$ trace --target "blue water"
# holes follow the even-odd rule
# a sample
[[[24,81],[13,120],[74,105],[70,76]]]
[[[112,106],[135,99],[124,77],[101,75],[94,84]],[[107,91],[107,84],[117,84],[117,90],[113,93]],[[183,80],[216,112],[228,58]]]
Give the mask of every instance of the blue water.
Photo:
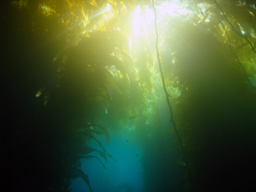
[[[184,175],[185,167],[177,163],[170,163],[181,155],[181,151],[177,151],[172,153],[166,153],[166,150],[173,146],[172,140],[176,138],[176,134],[167,134],[167,130],[173,125],[169,122],[170,118],[170,113],[165,100],[158,101],[158,121],[160,122],[155,125],[148,124],[144,136],[139,134],[132,134],[128,129],[124,130],[120,133],[110,133],[110,144],[107,143],[104,136],[98,136],[97,138],[102,144],[108,153],[116,159],[116,162],[112,159],[108,157],[106,162],[96,151],[90,154],[99,158],[107,169],[104,169],[100,162],[93,158],[89,160],[84,160],[81,168],[89,177],[91,187],[94,192],[139,192],[144,191],[152,192],[159,191],[166,192],[170,190],[175,191],[181,191],[185,181],[179,182],[178,184],[174,183],[180,179]],[[89,192],[89,188],[82,178],[78,178],[71,183],[72,192]],[[88,143],[89,146],[103,152],[101,147],[93,140]],[[124,185],[123,189],[119,186]],[[136,139],[138,143],[134,143]]]
[[[102,144],[106,150],[110,155],[116,159],[116,163],[113,159],[109,158],[107,163],[96,151],[90,154],[96,156],[102,161],[106,168],[105,170],[100,163],[96,159],[84,160],[82,165],[82,169],[85,174],[89,175],[90,184],[94,192],[113,192],[120,185],[124,183],[129,184],[133,189],[130,191],[135,192],[139,192],[143,189],[142,180],[142,170],[140,161],[142,153],[134,143],[125,136],[126,134],[121,135],[111,135],[111,140],[109,145],[103,136],[97,138]],[[72,192],[89,192],[89,189],[86,183],[80,178],[78,178],[72,182]],[[98,150],[102,151],[101,147],[94,141],[90,141],[88,145]],[[126,192],[127,188],[123,188],[120,192]]]

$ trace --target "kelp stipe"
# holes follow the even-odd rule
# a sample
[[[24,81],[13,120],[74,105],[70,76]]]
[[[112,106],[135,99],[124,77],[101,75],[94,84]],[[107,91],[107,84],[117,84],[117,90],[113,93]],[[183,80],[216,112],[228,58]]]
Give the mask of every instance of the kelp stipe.
[[[234,56],[241,67],[246,77],[248,82],[252,88],[256,91],[256,87],[253,86],[243,66],[241,63],[239,58],[237,57],[232,48],[232,46],[230,38],[226,29],[225,30],[225,25],[221,22],[219,18],[218,13],[216,13],[216,14],[218,18],[218,20],[221,24],[227,36],[229,42],[230,48],[231,51]],[[222,9],[219,5],[217,1],[218,0],[215,0],[215,2],[217,6],[220,10],[226,21],[228,22],[232,29],[234,31],[240,36],[245,39],[246,39],[246,40],[250,45],[253,51],[256,53],[255,47],[254,46],[250,40],[245,36],[243,35],[234,28],[234,27],[230,22],[224,13]],[[245,45],[243,44],[244,47],[247,43]],[[240,50],[240,47],[239,48]]]
[[[159,69],[161,74],[163,87],[166,97],[166,98],[168,105],[169,110],[171,115],[171,120],[170,120],[173,125],[174,130],[179,142],[183,155],[184,160],[188,175],[191,186],[193,192],[196,192],[192,177],[190,168],[188,160],[186,154],[184,146],[181,138],[178,132],[176,124],[173,117],[173,112],[169,99],[169,97],[171,97],[167,91],[165,83],[164,75],[162,69],[159,53],[158,46],[158,39],[157,22],[157,15],[154,3],[154,0],[152,0],[152,6],[154,11],[155,17],[155,24],[156,42],[156,46],[157,58],[159,66]]]

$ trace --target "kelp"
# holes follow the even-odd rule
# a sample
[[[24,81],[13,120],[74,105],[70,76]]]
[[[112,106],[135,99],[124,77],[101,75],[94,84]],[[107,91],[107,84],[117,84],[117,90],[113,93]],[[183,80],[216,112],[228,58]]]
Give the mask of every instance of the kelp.
[[[247,78],[251,76],[251,71],[247,70],[245,63],[239,64],[240,57],[238,61],[234,56],[233,47],[233,37],[229,36],[230,41],[220,44],[218,43],[221,38],[226,38],[226,34],[220,31],[222,26],[226,28],[230,27],[225,24],[219,25],[215,25],[214,32],[203,30],[205,24],[201,23],[196,26],[188,22],[184,21],[174,27],[174,32],[172,38],[168,43],[172,51],[175,52],[175,64],[173,62],[172,75],[168,77],[175,81],[178,79],[177,87],[181,90],[181,96],[174,100],[177,103],[174,110],[177,117],[177,123],[182,140],[190,162],[194,162],[192,175],[195,182],[196,191],[209,191],[208,186],[217,174],[215,169],[219,170],[218,166],[223,167],[227,166],[226,161],[235,162],[233,153],[221,156],[222,150],[229,149],[227,142],[231,142],[234,148],[240,145],[245,145],[249,148],[252,149],[248,141],[255,135],[254,124],[251,120],[251,116],[255,113],[255,90],[251,83]],[[249,93],[250,98],[237,101],[236,97],[244,97]],[[230,184],[218,182],[215,188]],[[214,160],[205,157],[205,153],[214,159]],[[182,162],[182,156],[177,161]],[[240,170],[240,172],[245,172],[249,170]],[[173,133],[172,128],[168,132]],[[225,173],[226,177],[230,173]],[[202,177],[207,174],[207,178]],[[212,18],[213,22],[217,21]],[[244,129],[240,130],[241,126]],[[217,16],[214,17],[218,20]],[[218,153],[218,147],[220,148]]]
[[[40,109],[36,116],[35,128],[32,127],[20,128],[24,130],[15,134],[14,146],[18,148],[13,149],[14,151],[20,148],[20,152],[14,155],[16,159],[23,157],[16,166],[23,166],[22,163],[29,167],[31,166],[32,170],[27,172],[28,178],[35,176],[33,179],[36,181],[34,185],[42,186],[40,183],[44,183],[44,188],[39,190],[49,190],[58,191],[62,189],[67,191],[71,184],[68,180],[82,177],[89,187],[90,191],[92,191],[89,181],[88,176],[80,170],[82,159],[89,159],[93,158],[99,161],[105,169],[105,165],[97,158],[88,154],[96,151],[107,163],[107,157],[115,160],[95,137],[101,134],[105,136],[108,144],[110,141],[110,135],[106,128],[99,124],[94,124],[96,116],[89,112],[96,106],[103,105],[103,97],[108,103],[112,103],[109,93],[108,94],[110,85],[118,94],[122,94],[112,74],[106,67],[114,66],[121,73],[126,77],[126,70],[124,65],[121,60],[112,54],[115,52],[119,55],[114,46],[122,46],[119,35],[113,31],[114,34],[101,32],[96,34],[91,33],[91,37],[86,37],[75,45],[70,44],[67,46],[55,56],[51,65],[56,67],[56,75],[53,82],[49,85],[38,87],[36,96],[39,101],[38,108]],[[103,151],[94,149],[87,146],[87,142],[93,138],[101,147]],[[38,157],[45,159],[45,163],[41,164],[42,168],[39,167],[40,161],[35,158],[29,158],[33,150],[37,150]],[[47,170],[40,178],[33,170],[34,165],[40,176],[40,171]],[[83,138],[74,139],[80,134]],[[102,46],[104,41],[106,46]],[[94,126],[94,130],[89,128]],[[85,130],[77,133],[82,129]],[[118,43],[115,37],[118,38]]]
[[[47,167],[47,173],[40,182],[37,177],[34,186],[44,186],[44,189],[53,191],[68,190],[71,179],[82,177],[91,189],[87,175],[79,170],[81,160],[92,158],[101,160],[88,154],[96,152],[107,162],[107,156],[115,160],[98,140],[97,136],[104,135],[108,143],[110,142],[109,129],[116,131],[133,128],[132,134],[141,136],[135,141],[142,146],[151,139],[145,135],[152,135],[149,124],[153,124],[157,129],[160,125],[156,121],[156,101],[164,96],[158,93],[161,88],[158,72],[155,68],[155,57],[151,48],[152,43],[145,39],[140,40],[138,48],[128,51],[128,34],[132,33],[130,18],[135,8],[140,4],[143,10],[151,1],[111,1],[99,0],[90,2],[81,0],[71,1],[60,0],[56,1],[41,0],[35,1],[20,1],[1,1],[1,9],[8,8],[1,12],[1,30],[7,38],[4,42],[5,67],[8,72],[9,79],[19,84],[28,99],[36,93],[39,111],[36,115],[36,126],[18,126],[8,131],[8,138],[13,138],[10,154],[28,167],[36,168],[39,173]],[[231,149],[226,145],[240,139],[244,141],[249,136],[251,142],[255,134],[255,93],[252,81],[255,75],[255,5],[253,1],[200,0],[190,1],[183,0],[183,5],[195,14],[189,15],[179,14],[180,18],[167,16],[164,20],[165,26],[162,34],[165,42],[159,46],[160,56],[168,46],[171,56],[166,59],[161,58],[163,66],[164,82],[166,82],[167,96],[175,105],[174,113],[177,117],[177,123],[172,118],[169,123],[175,123],[180,134],[192,169],[192,174],[198,186],[208,180],[201,175],[217,175],[214,170],[223,158],[225,162],[231,162],[238,157],[226,158],[219,156],[216,148]],[[103,151],[87,147],[88,140],[95,140]],[[40,169],[40,161],[29,155],[32,153],[42,158],[49,156]],[[28,179],[37,173],[24,168],[21,172],[26,172]],[[43,79],[47,79],[52,76],[50,72],[54,67],[54,77],[50,82],[42,83]],[[180,155],[175,161],[184,165],[184,155]],[[34,88],[29,88],[37,74],[42,78],[35,81]],[[250,150],[241,149],[237,143],[237,151],[249,154]],[[168,151],[177,152],[179,148],[171,145]],[[18,81],[31,73],[35,76],[28,76],[29,81]],[[170,128],[167,133],[173,134],[175,128]],[[177,144],[177,138],[172,141],[172,145]],[[40,65],[47,65],[42,72]],[[97,112],[92,111],[96,107],[101,107]],[[27,72],[37,68],[39,72]],[[110,4],[111,10],[106,9]],[[32,81],[28,85],[24,82]],[[108,115],[103,116],[105,110]],[[211,157],[205,161],[206,156]]]
[[[172,122],[173,128],[175,132],[177,139],[178,142],[179,140],[180,147],[182,151],[184,160],[186,166],[187,172],[191,186],[192,186],[192,191],[196,190],[195,189],[195,188],[192,178],[190,167],[185,150],[182,139],[179,134],[178,129],[174,120],[174,116],[173,111],[169,98],[171,96],[168,92],[166,88],[165,78],[163,72],[160,58],[158,46],[158,37],[157,22],[157,18],[156,9],[154,3],[154,1],[152,1],[152,5],[154,10],[155,16],[155,24],[156,42],[156,46],[157,58],[161,75],[163,87],[165,94],[169,111],[171,116],[170,121]],[[177,141],[173,142],[171,143],[173,144]]]
[[[97,152],[107,163],[107,156],[115,161],[115,160],[111,155],[107,153],[101,142],[96,139],[95,136],[100,135],[104,135],[108,144],[110,141],[110,135],[106,128],[99,124],[87,123],[83,116],[89,113],[89,111],[95,104],[100,105],[102,101],[96,98],[100,95],[104,98],[110,97],[108,95],[109,84],[117,92],[121,95],[121,92],[110,72],[106,69],[104,67],[115,65],[121,72],[125,74],[125,69],[121,61],[114,56],[110,56],[114,50],[114,44],[110,48],[111,40],[106,33],[99,34],[95,37],[93,33],[92,36],[80,41],[77,46],[70,46],[60,53],[55,56],[54,63],[57,62],[59,66],[57,70],[57,74],[59,86],[57,87],[48,87],[48,92],[46,92],[45,97],[48,103],[45,106],[45,118],[50,122],[51,121],[55,122],[54,126],[64,126],[68,131],[65,137],[67,137],[68,141],[63,148],[63,157],[67,163],[64,163],[70,178],[82,177],[87,184],[91,192],[91,189],[88,178],[81,170],[72,168],[72,166],[81,167],[80,159],[85,159],[96,158],[105,167],[97,157],[87,155],[93,152]],[[89,139],[95,140],[103,150],[103,152],[87,146],[86,143]],[[38,97],[45,91],[46,87],[42,87],[36,95]],[[104,42],[102,41],[106,40],[105,46],[98,46],[98,41]],[[60,128],[57,128],[56,133],[63,134],[63,130],[57,130]],[[61,71],[65,72],[60,78],[58,75]],[[46,93],[51,92],[51,97]],[[97,103],[91,103],[92,99]],[[94,59],[95,58],[102,58],[102,60]],[[95,129],[97,126],[101,131]],[[58,121],[61,118],[63,122]]]
[[[81,177],[88,186],[90,191],[91,192],[93,192],[92,187],[91,189],[90,183],[88,178],[88,174],[87,176],[83,171],[79,169],[72,168],[67,170],[68,179],[75,179],[79,177]]]

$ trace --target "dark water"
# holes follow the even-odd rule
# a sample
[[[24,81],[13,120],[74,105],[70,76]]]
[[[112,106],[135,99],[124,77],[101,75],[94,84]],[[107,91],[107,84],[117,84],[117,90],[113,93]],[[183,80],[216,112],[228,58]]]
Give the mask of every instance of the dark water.
[[[65,80],[55,76],[59,64],[52,61],[60,51],[81,32],[71,32],[79,23],[68,26],[70,16],[66,17],[67,25],[62,23],[61,15],[69,14],[61,2],[68,4],[70,1],[58,1],[59,16],[49,17],[38,13],[39,4],[32,1],[21,9],[23,0],[19,6],[13,6],[15,1],[5,1],[8,3],[0,3],[1,53],[0,79],[1,83],[0,154],[0,175],[3,180],[1,191],[53,192],[64,192],[66,178],[79,177],[73,173],[76,164],[68,161],[77,155],[92,155],[100,159],[83,160],[81,169],[88,177],[93,192],[176,192],[191,191],[185,189],[186,184],[190,184],[183,161],[181,149],[167,154],[168,148],[179,146],[179,142],[172,142],[176,137],[174,133],[166,133],[174,125],[169,122],[170,116],[158,69],[147,69],[154,66],[154,59],[149,57],[154,49],[154,39],[140,40],[132,46],[139,46],[133,50],[138,71],[134,69],[138,75],[127,88],[121,77],[115,82],[128,92],[133,100],[127,101],[119,95],[115,96],[118,86],[112,83],[109,92],[110,96],[117,105],[108,109],[109,113],[103,115],[108,98],[99,108],[98,103],[87,108],[85,102],[83,89],[93,90],[96,85],[106,83],[101,72],[95,74],[89,70],[83,74],[79,64],[83,59],[85,51],[76,55],[79,46],[73,47],[67,63],[62,56],[60,63],[75,66],[68,69],[69,78]],[[247,8],[235,5],[238,1],[234,3],[219,1],[205,1],[212,5],[202,10],[205,14],[204,18],[186,21],[182,17],[174,22],[166,23],[164,28],[159,27],[159,32],[168,48],[162,44],[160,53],[163,64],[167,87],[175,87],[181,89],[181,97],[176,100],[177,106],[175,121],[184,123],[180,127],[181,136],[193,169],[192,174],[196,188],[195,192],[256,191],[256,166],[255,139],[256,133],[255,42],[255,5],[250,1],[244,1]],[[98,117],[106,119],[106,124],[101,122],[110,133],[110,143],[108,144],[104,136],[94,136],[114,159],[107,157],[107,161],[96,152],[88,153],[79,151],[85,144],[74,139],[79,129],[89,129],[89,122],[99,122]],[[70,191],[75,192],[89,192],[88,185],[80,178],[72,180]],[[105,49],[101,40],[95,38],[92,44],[81,44],[96,53],[102,48],[111,57],[105,38]],[[218,8],[217,2],[235,26],[244,26],[248,36],[239,36]],[[38,99],[34,96],[42,86],[48,86],[53,93],[45,108],[44,104],[45,91]],[[102,147],[87,135],[84,140],[91,148],[102,151]],[[103,54],[87,54],[89,63],[91,57],[103,57],[99,60],[105,60]],[[146,107],[152,101],[157,103],[152,113]],[[154,90],[155,97],[149,98],[143,93]],[[76,124],[77,118],[84,123],[85,128]],[[127,121],[129,125],[122,127],[120,121]],[[70,134],[70,122],[76,125]],[[131,62],[124,59],[128,67],[132,69]],[[60,93],[56,85],[63,82]],[[193,9],[198,6],[189,0]],[[123,110],[126,117],[118,116]],[[83,81],[89,74],[89,76],[87,84]],[[227,32],[223,32],[222,25],[226,27]],[[66,92],[70,86],[75,89]],[[72,5],[68,10],[73,14]],[[210,21],[205,16],[210,13]],[[95,99],[98,95],[91,91]],[[81,106],[85,106],[85,116]],[[91,45],[97,45],[95,50]],[[112,65],[112,59],[107,66]],[[106,67],[103,62],[102,69]],[[50,3],[56,1],[44,1]]]

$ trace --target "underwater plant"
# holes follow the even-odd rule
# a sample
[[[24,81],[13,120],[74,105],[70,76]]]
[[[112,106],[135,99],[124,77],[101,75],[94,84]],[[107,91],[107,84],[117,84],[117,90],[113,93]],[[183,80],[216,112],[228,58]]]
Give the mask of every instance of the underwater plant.
[[[62,157],[66,172],[66,177],[62,179],[70,180],[81,176],[92,192],[88,177],[82,170],[78,169],[81,165],[80,160],[94,158],[98,160],[105,169],[104,165],[97,157],[88,155],[92,152],[96,151],[107,163],[107,156],[115,160],[95,137],[99,135],[104,135],[108,144],[110,141],[110,136],[107,130],[101,125],[91,123],[94,115],[89,112],[94,106],[101,105],[102,98],[111,103],[110,97],[108,94],[108,87],[110,84],[118,93],[120,91],[111,74],[105,67],[115,65],[117,69],[125,73],[125,69],[121,61],[111,54],[114,49],[114,43],[107,33],[96,33],[80,41],[78,45],[69,47],[60,53],[55,57],[54,62],[58,62],[57,76],[59,85],[54,88],[45,89],[45,87],[41,88],[36,95],[38,97],[44,93],[44,116],[41,115],[41,122],[47,126],[52,125],[57,127],[53,128],[56,135],[62,135],[58,140],[60,146],[62,146]],[[88,147],[86,142],[92,139],[97,142],[104,152]],[[101,46],[97,46],[97,42],[101,42]],[[100,128],[97,131],[96,127]],[[105,47],[103,47],[105,41]]]
[[[205,191],[240,189],[254,189],[255,131],[255,48],[256,38],[255,2],[250,0],[204,0],[162,1],[136,0],[132,1],[82,0],[15,0],[9,0],[0,2],[1,49],[2,53],[1,72],[3,92],[3,121],[7,124],[3,126],[4,165],[4,174],[7,181],[12,181],[15,174],[17,178],[16,186],[10,184],[10,190],[45,191],[70,191],[71,180],[81,176],[92,192],[88,174],[80,169],[83,160],[92,159],[99,162],[105,168],[102,158],[107,162],[107,157],[115,160],[106,150],[98,139],[98,135],[104,135],[108,144],[110,140],[110,131],[117,133],[127,130],[135,139],[135,143],[147,152],[142,158],[145,163],[150,156],[148,148],[152,148],[150,142],[159,143],[158,151],[152,153],[160,157],[157,161],[160,167],[164,169],[169,159],[163,155],[164,144],[155,137],[161,138],[160,128],[163,124],[172,137],[175,131],[177,136],[170,144],[168,152],[176,153],[182,148],[184,152],[176,157],[177,166],[186,166],[190,182],[195,187],[188,187],[188,190]],[[171,170],[166,168],[168,174],[163,171],[155,171],[163,178],[159,185],[167,185],[162,190],[170,191],[172,187],[169,181]],[[154,175],[149,174],[144,177],[147,191],[154,190]],[[170,125],[164,124],[159,116],[171,112]],[[164,112],[156,106],[165,99],[170,111]],[[88,146],[89,140],[93,140],[102,148],[98,151]],[[144,164],[145,173],[150,173],[152,164]],[[90,154],[94,152],[98,153],[100,158]],[[152,28],[154,22],[158,29]]]
[[[215,25],[215,30],[205,30],[207,26],[203,23],[198,27],[188,22],[183,22],[177,25],[174,30],[179,31],[179,35],[175,31],[172,36],[167,42],[175,54],[175,62],[169,78],[176,82],[175,86],[179,87],[181,91],[181,96],[175,99],[176,105],[174,111],[177,117],[177,126],[187,155],[191,165],[192,175],[195,191],[215,191],[220,189],[224,191],[228,189],[240,190],[254,188],[253,184],[249,182],[251,170],[247,166],[242,169],[236,167],[236,172],[235,174],[228,162],[232,162],[232,164],[239,164],[243,162],[242,156],[254,159],[255,154],[249,152],[254,148],[255,144],[252,139],[255,135],[253,116],[255,112],[255,88],[250,78],[255,70],[246,70],[246,65],[234,50],[230,34],[237,32],[231,30],[229,33],[226,27],[220,20],[220,16],[225,18],[225,14],[219,15],[219,5],[217,5],[215,15],[211,17],[212,22],[220,22],[219,25]],[[254,51],[254,47],[247,46],[248,57],[251,57]],[[227,39],[226,43],[219,43],[222,38]],[[184,163],[184,156],[176,160]],[[234,152],[242,146],[244,151]],[[249,176],[246,180],[242,175],[245,174]],[[235,36],[235,39],[244,37]],[[241,158],[236,158],[239,153]],[[216,177],[221,178],[216,181]]]

